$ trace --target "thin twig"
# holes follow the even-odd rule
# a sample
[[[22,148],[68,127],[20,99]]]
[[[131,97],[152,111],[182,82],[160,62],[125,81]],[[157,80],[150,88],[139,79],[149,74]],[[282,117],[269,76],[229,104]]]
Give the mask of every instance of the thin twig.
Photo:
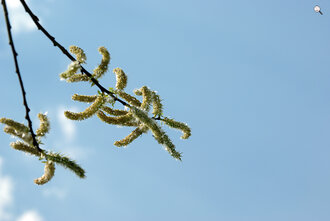
[[[25,118],[28,122],[29,129],[33,139],[33,144],[37,149],[39,152],[43,153],[43,150],[40,148],[38,143],[36,139],[36,136],[33,130],[32,126],[32,122],[29,115],[30,109],[28,106],[27,100],[26,98],[26,94],[23,83],[19,68],[18,61],[17,59],[18,55],[15,49],[15,48],[11,32],[11,26],[10,24],[8,12],[5,0],[1,0],[1,4],[3,5],[4,14],[6,22],[7,29],[9,41],[9,45],[11,46],[13,56],[16,70],[16,73],[18,77],[21,89],[23,100],[23,104],[25,108],[26,112]]]
[[[32,19],[35,24],[40,31],[52,42],[54,46],[59,48],[62,52],[65,55],[72,61],[76,61],[76,60],[61,44],[57,42],[53,36],[39,23],[39,18],[33,13],[24,0],[20,0],[21,3],[26,11]],[[82,65],[81,67],[81,72],[87,75],[91,80],[101,91],[101,92],[109,94],[114,100],[119,102],[125,106],[130,107],[130,105],[124,101],[115,96],[114,93],[111,92],[105,88],[94,78],[92,76]]]

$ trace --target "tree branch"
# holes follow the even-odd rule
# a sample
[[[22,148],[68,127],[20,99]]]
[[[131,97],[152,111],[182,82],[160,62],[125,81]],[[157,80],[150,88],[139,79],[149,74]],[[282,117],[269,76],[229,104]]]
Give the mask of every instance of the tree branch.
[[[26,112],[25,118],[28,122],[29,129],[32,136],[33,142],[33,144],[40,153],[43,153],[43,151],[39,146],[39,145],[36,139],[36,136],[33,130],[32,126],[32,122],[29,115],[30,109],[27,102],[25,89],[24,88],[23,81],[20,72],[17,58],[18,56],[17,52],[16,52],[11,32],[11,27],[9,19],[9,16],[5,0],[1,0],[1,4],[3,5],[4,14],[6,22],[7,32],[8,32],[9,44],[11,47],[12,53],[14,60],[16,71],[16,73],[18,77],[21,89],[23,100],[23,104],[25,108]]]
[[[33,13],[24,0],[20,0],[20,1],[23,6],[25,10],[29,15],[39,30],[52,42],[54,46],[59,48],[62,52],[65,55],[72,61],[76,61],[76,60],[61,44],[57,42],[53,36],[39,23],[39,18]],[[101,92],[109,94],[114,100],[119,102],[123,105],[129,107],[130,107],[130,105],[124,101],[115,96],[114,93],[111,92],[105,88],[94,78],[92,76],[82,65],[81,68],[81,72],[89,77],[94,84],[101,90]]]

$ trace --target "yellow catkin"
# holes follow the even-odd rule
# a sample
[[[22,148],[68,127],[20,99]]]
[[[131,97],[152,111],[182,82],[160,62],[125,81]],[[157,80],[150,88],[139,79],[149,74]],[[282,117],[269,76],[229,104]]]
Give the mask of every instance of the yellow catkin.
[[[170,154],[173,157],[179,160],[181,160],[181,153],[180,153],[175,150],[175,146],[167,135],[160,127],[155,120],[152,119],[148,117],[147,113],[140,109],[135,107],[131,107],[131,111],[134,117],[136,117],[139,121],[143,123],[150,129],[153,134],[154,138],[158,141],[158,143],[162,144],[165,148]]]
[[[105,112],[110,115],[117,116],[122,116],[127,114],[128,112],[124,110],[114,109],[107,106],[102,106],[101,109]]]
[[[103,76],[106,71],[108,70],[108,66],[110,61],[110,55],[108,51],[105,47],[99,47],[98,51],[99,51],[102,56],[102,58],[101,62],[98,66],[98,67],[93,70],[93,78],[97,79]]]
[[[71,63],[70,64],[65,72],[61,73],[60,75],[60,79],[66,79],[68,82],[68,79],[72,77],[77,73],[80,68],[80,65],[78,61],[75,61]]]
[[[114,142],[114,145],[118,147],[126,146],[132,142],[137,138],[148,131],[148,127],[144,126],[139,126],[141,127],[138,127],[134,130],[127,136],[123,139],[119,141]]]
[[[92,116],[96,113],[103,104],[105,100],[103,96],[101,95],[99,95],[92,105],[91,105],[86,109],[82,112],[76,113],[69,111],[65,111],[64,114],[68,119],[75,120],[84,120],[91,117]]]
[[[55,164],[53,162],[49,161],[48,160],[45,164],[44,170],[44,174],[39,178],[35,179],[34,182],[39,185],[42,185],[50,181],[53,177],[55,173]]]
[[[119,68],[115,68],[112,72],[116,74],[116,89],[118,90],[122,90],[126,87],[127,83],[127,77],[123,70]]]
[[[36,131],[36,136],[43,136],[47,133],[49,132],[50,128],[50,123],[48,119],[47,115],[39,113],[38,116],[38,117],[40,121],[40,125],[38,129]]]
[[[146,86],[144,86],[139,89],[134,91],[135,94],[137,95],[141,95],[143,96],[143,100],[141,105],[140,108],[146,111],[149,111],[150,107],[150,105],[153,99],[152,100],[153,96],[152,91]]]
[[[13,149],[25,152],[38,157],[41,157],[41,153],[35,148],[32,146],[26,144],[20,141],[15,141],[17,142],[11,142],[10,145]]]
[[[133,118],[131,113],[126,114],[126,115],[115,117],[110,117],[106,115],[103,111],[99,111],[98,110],[97,115],[99,118],[101,120],[106,123],[115,125],[126,126],[138,126],[138,122],[135,121],[135,118]]]
[[[76,60],[80,63],[85,63],[86,59],[87,59],[85,54],[83,50],[83,49],[80,48],[76,46],[73,45],[69,47],[70,52],[76,55]]]
[[[141,102],[139,100],[132,96],[128,94],[123,91],[117,90],[116,93],[117,94],[122,98],[128,102],[130,104],[134,106],[139,107],[141,106]]]
[[[97,95],[81,95],[75,94],[72,96],[72,100],[77,101],[83,102],[90,103],[94,102],[97,98]]]
[[[191,130],[187,124],[180,122],[176,121],[173,119],[165,117],[166,118],[162,119],[163,122],[170,127],[173,128],[180,130],[184,133],[183,134],[181,137],[181,139],[188,139],[191,135]]]
[[[89,77],[87,75],[81,74],[77,74],[70,76],[67,80],[67,82],[72,83],[84,81],[89,81]]]
[[[152,113],[155,117],[158,116],[162,115],[163,111],[163,106],[161,102],[161,100],[158,94],[157,95],[155,91],[153,91],[152,94],[153,101],[152,102],[153,109]]]
[[[28,127],[21,123],[19,123],[11,119],[7,118],[0,118],[0,123],[2,123],[14,128],[16,130],[22,133],[29,133],[29,131],[30,131]]]
[[[4,127],[4,132],[11,135],[15,136],[21,139],[27,143],[28,144],[33,146],[33,139],[31,135],[31,133],[23,133],[16,130],[13,127],[7,126]]]

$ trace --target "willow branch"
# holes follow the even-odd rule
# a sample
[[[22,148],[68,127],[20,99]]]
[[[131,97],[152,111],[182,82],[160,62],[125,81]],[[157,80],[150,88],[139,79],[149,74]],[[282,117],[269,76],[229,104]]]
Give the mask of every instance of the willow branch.
[[[28,6],[24,0],[20,0],[20,1],[23,6],[25,10],[29,15],[30,16],[37,27],[53,44],[53,45],[61,50],[63,54],[67,56],[71,61],[76,61],[76,60],[61,44],[57,42],[53,36],[40,24],[39,19],[31,10]],[[121,104],[125,106],[130,107],[130,105],[124,101],[115,96],[114,93],[111,92],[105,88],[94,78],[92,76],[82,65],[81,68],[81,72],[89,77],[92,82],[101,90],[101,92],[108,94],[116,101],[120,102]]]
[[[9,44],[11,47],[13,57],[15,65],[16,71],[19,81],[23,99],[23,104],[25,108],[26,112],[25,118],[28,122],[29,129],[32,136],[33,141],[33,145],[35,146],[38,151],[42,153],[43,151],[39,146],[39,145],[36,139],[36,136],[33,130],[32,126],[32,122],[29,115],[30,109],[27,102],[25,89],[24,88],[23,81],[20,72],[18,62],[18,58],[17,60],[18,55],[15,49],[15,48],[11,32],[11,28],[7,6],[5,0],[1,0],[1,3],[3,7],[6,24],[8,35],[9,40]]]

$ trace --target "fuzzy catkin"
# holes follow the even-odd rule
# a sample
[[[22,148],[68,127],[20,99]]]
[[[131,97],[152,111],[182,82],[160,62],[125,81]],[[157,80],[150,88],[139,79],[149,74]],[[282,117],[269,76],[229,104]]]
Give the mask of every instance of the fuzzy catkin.
[[[11,135],[15,136],[21,139],[27,143],[28,144],[33,146],[33,139],[30,132],[26,133],[23,133],[14,129],[14,128],[7,125],[7,126],[4,127],[4,132]]]
[[[75,75],[81,67],[80,66],[79,62],[77,61],[75,61],[71,63],[70,64],[65,72],[61,73],[60,75],[60,79],[66,79],[68,81],[71,77],[75,76]]]
[[[131,111],[134,117],[136,117],[139,121],[143,123],[150,129],[158,143],[162,144],[165,148],[170,154],[173,157],[179,160],[181,160],[181,154],[175,150],[175,146],[167,135],[154,120],[148,117],[147,113],[140,109],[135,107],[131,107]]]
[[[123,70],[120,68],[115,68],[112,72],[116,74],[116,89],[118,90],[122,90],[126,87],[127,83],[127,77]]]
[[[93,70],[93,75],[92,73],[93,78],[97,79],[101,77],[107,72],[109,63],[110,63],[110,55],[108,51],[105,47],[99,47],[98,50],[101,55],[102,55],[102,59],[100,65],[99,63],[98,67]]]
[[[5,118],[0,118],[0,123],[2,123],[14,128],[16,130],[22,133],[29,133],[30,131],[28,127],[21,123],[19,123],[11,119]]]
[[[85,62],[87,58],[86,59],[86,55],[83,50],[83,49],[80,48],[76,46],[73,45],[69,47],[70,52],[76,55],[76,60],[80,63],[85,63]]]
[[[152,93],[152,99],[153,97],[152,103],[153,109],[152,113],[155,117],[158,116],[162,115],[163,111],[163,106],[161,102],[160,96],[154,91]]]
[[[144,126],[139,126],[141,127],[138,127],[134,130],[127,136],[124,139],[114,142],[114,145],[118,147],[126,146],[132,142],[137,138],[148,131],[148,127]]]
[[[71,170],[73,172],[79,177],[81,178],[85,178],[85,171],[73,160],[72,160],[65,156],[58,153],[53,153],[51,152],[46,155],[47,159],[52,161],[66,168]]]
[[[173,119],[165,117],[165,118],[162,119],[163,122],[170,127],[173,128],[180,130],[184,133],[183,134],[181,137],[181,139],[188,139],[191,135],[191,130],[187,124],[180,122],[176,121]]]
[[[134,106],[139,107],[141,106],[141,102],[139,100],[123,91],[117,90],[116,93],[117,94],[126,101],[130,104]]]
[[[48,160],[45,164],[44,170],[44,174],[39,178],[35,179],[34,182],[39,185],[42,185],[50,181],[53,177],[55,173],[55,164],[53,162],[49,161]]]
[[[75,74],[71,76],[66,80],[68,83],[72,83],[84,81],[89,81],[89,77],[87,75],[83,74]]]
[[[131,113],[128,113],[125,115],[120,116],[116,117],[110,117],[106,115],[105,114],[103,111],[99,110],[97,113],[97,115],[99,118],[101,120],[106,123],[115,125],[126,126],[138,126],[138,124],[135,120],[135,118],[133,118]]]
[[[95,95],[81,95],[75,94],[72,96],[72,100],[82,102],[90,103],[94,102],[97,98],[99,96]]]
[[[41,157],[41,153],[35,148],[34,147],[20,141],[15,141],[17,142],[11,142],[10,145],[13,149],[25,152],[26,153],[37,156],[37,157]]]
[[[45,136],[45,134],[49,132],[50,128],[50,123],[48,119],[47,115],[39,113],[38,116],[38,117],[40,121],[40,125],[38,129],[36,131],[36,136]]]
[[[124,110],[114,109],[107,106],[102,106],[101,108],[102,110],[110,115],[117,116],[122,116],[127,114],[128,112]]]
[[[135,94],[137,95],[141,95],[143,96],[143,100],[141,106],[140,104],[140,108],[146,111],[149,111],[150,107],[150,105],[153,99],[152,100],[153,96],[152,91],[146,86],[144,86],[139,89],[134,91]]]
[[[76,113],[69,111],[65,111],[64,114],[68,119],[75,120],[84,120],[88,118],[89,118],[94,115],[103,104],[105,100],[104,99],[103,95],[98,95],[97,99],[95,99],[94,103],[91,105],[86,109],[82,112]]]

